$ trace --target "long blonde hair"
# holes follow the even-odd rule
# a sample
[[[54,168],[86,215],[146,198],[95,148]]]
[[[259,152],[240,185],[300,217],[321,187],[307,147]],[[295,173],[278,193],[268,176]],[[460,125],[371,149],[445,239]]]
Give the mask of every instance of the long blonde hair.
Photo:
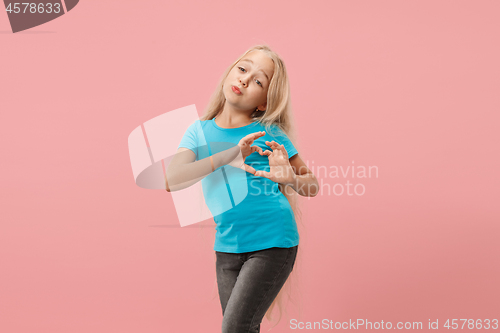
[[[229,73],[232,69],[244,56],[253,51],[259,50],[263,52],[273,60],[274,64],[274,73],[270,82],[267,97],[267,106],[265,111],[255,110],[251,116],[254,122],[260,123],[269,133],[273,124],[277,126],[285,133],[296,148],[300,152],[297,140],[292,112],[290,88],[289,79],[284,62],[278,54],[271,50],[269,46],[265,45],[256,45],[249,49],[232,64],[227,69],[222,76],[215,91],[212,95],[206,108],[204,114],[200,119],[201,121],[210,120],[217,116],[223,109],[226,100],[223,91],[224,82]],[[289,277],[266,313],[265,317],[271,322],[273,309],[278,305],[279,313],[278,324],[282,316],[283,304],[283,297],[286,292],[288,299],[292,299],[291,290],[298,291],[298,288],[291,286],[298,282],[298,276],[297,271],[301,261],[302,246],[300,244],[293,270]],[[288,200],[293,210],[300,236],[299,222],[304,228],[302,221],[302,213],[299,207],[298,195],[294,190],[290,189],[285,190],[280,183],[278,187]]]

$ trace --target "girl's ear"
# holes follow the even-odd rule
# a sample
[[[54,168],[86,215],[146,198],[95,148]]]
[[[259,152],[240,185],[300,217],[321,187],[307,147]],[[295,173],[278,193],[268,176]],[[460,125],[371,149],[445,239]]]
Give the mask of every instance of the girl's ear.
[[[267,106],[267,102],[257,107],[256,111],[265,111]]]

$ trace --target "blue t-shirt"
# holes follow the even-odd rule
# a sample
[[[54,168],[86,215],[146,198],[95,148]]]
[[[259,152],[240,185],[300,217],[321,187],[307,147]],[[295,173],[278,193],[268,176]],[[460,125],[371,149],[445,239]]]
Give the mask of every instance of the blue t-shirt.
[[[201,180],[205,201],[213,216],[216,224],[216,232],[214,250],[220,252],[236,253],[251,252],[274,247],[290,248],[299,244],[299,237],[295,217],[287,198],[279,191],[278,184],[264,177],[255,176],[241,169],[227,165],[223,165]],[[234,147],[245,136],[254,132],[265,131],[265,127],[255,122],[242,127],[225,129],[220,127],[212,119],[203,121],[197,120],[188,127],[178,147],[184,147],[192,150],[196,155],[196,160],[200,160],[224,150]],[[266,131],[265,135],[255,140],[252,145],[256,145],[265,150],[273,150],[264,142],[273,140],[279,144],[283,144],[290,158],[298,152],[284,132],[277,125],[271,125],[271,132]],[[270,172],[268,157],[255,152],[245,158],[245,164],[252,166],[257,171],[262,170]]]

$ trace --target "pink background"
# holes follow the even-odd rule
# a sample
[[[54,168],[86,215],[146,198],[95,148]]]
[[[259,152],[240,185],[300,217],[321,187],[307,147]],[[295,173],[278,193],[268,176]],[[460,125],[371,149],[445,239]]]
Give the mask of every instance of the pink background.
[[[440,329],[447,319],[499,319],[500,299],[499,234],[499,138],[500,38],[499,1],[322,1],[214,1],[82,1],[69,14],[32,29],[12,35],[5,10],[0,13],[0,78],[2,207],[0,211],[0,332],[219,332],[222,316],[216,289],[212,234],[208,228],[180,228],[169,192],[141,189],[134,183],[126,141],[131,130],[153,117],[193,103],[201,115],[225,68],[250,46],[266,42],[284,58],[289,72],[301,155],[312,166],[378,166],[379,176],[370,179],[318,177],[321,184],[364,184],[364,196],[326,193],[302,201],[307,234],[301,234],[301,318],[294,304],[273,332],[291,332],[289,318],[307,321],[365,319],[375,322],[422,321],[425,331],[429,320],[439,319]],[[270,327],[264,320],[262,331]]]

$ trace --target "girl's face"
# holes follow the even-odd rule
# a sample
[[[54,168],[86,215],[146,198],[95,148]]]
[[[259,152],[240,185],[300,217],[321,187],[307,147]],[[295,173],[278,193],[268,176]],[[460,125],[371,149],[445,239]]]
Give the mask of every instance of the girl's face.
[[[249,53],[240,60],[232,69],[224,82],[223,90],[226,100],[234,109],[245,111],[254,111],[257,107],[261,110],[265,110],[267,102],[267,94],[270,81],[274,73],[274,63],[272,59],[267,56],[264,52],[256,50]]]

